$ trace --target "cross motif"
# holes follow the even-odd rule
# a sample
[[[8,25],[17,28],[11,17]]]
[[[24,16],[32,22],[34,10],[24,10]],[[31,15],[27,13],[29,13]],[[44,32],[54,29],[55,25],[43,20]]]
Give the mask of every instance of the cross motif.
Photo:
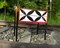
[[[41,13],[39,11],[35,10],[32,10],[30,11],[26,14],[24,10],[21,9],[21,12],[25,15],[19,20],[22,20],[26,17],[31,21],[37,21],[41,18],[45,21],[46,21],[44,17],[43,16],[48,12],[44,12],[41,16]],[[36,13],[39,17],[38,17],[34,20],[33,19],[33,18],[28,15],[30,15],[35,11]]]
[[[35,12],[38,13],[36,14],[40,16],[36,18],[35,21],[37,21],[41,18],[45,21],[46,21],[44,17],[43,16],[48,12],[43,13],[43,15],[41,15],[41,13],[36,10]]]
[[[24,16],[19,20],[22,20],[27,16],[28,19],[32,21],[34,20],[29,16],[29,15],[33,13],[35,11],[33,10],[31,11],[26,14],[22,9],[21,12],[26,16]]]

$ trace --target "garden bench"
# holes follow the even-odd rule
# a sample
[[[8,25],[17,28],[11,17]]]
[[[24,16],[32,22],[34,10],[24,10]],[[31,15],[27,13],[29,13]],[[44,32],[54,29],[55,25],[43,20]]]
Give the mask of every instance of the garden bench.
[[[44,26],[45,27],[44,32],[45,30],[44,36],[44,40],[46,40],[46,35],[47,23],[47,10],[37,10],[29,9],[19,8],[15,7],[15,15],[16,15],[14,19],[15,20],[15,24],[14,22],[16,29],[15,27],[16,33],[16,42],[17,40],[18,27],[18,23],[21,24],[26,24],[31,25],[34,24],[32,25],[36,24],[37,26],[37,33],[38,35],[39,27],[40,26]]]

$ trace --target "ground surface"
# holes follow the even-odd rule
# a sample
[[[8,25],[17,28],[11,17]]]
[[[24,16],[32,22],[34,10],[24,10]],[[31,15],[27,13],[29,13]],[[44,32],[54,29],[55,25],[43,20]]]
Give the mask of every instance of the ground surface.
[[[11,28],[6,32],[1,32],[1,29],[0,32],[0,48],[10,48],[8,47],[13,48],[60,48],[60,28],[54,28],[54,30],[47,30],[47,36],[46,34],[47,39],[45,41],[44,38],[44,30],[39,30],[39,34],[36,35],[36,29],[32,30],[28,28],[19,28],[18,33],[18,42],[16,44],[15,39],[15,37],[13,33],[14,33],[14,30],[10,30],[13,28]],[[32,32],[32,36],[31,38],[31,34]],[[31,39],[31,43],[30,41]],[[2,27],[2,29],[3,29],[3,28]],[[52,27],[52,29],[53,29],[53,28]],[[10,42],[11,41],[13,42]]]

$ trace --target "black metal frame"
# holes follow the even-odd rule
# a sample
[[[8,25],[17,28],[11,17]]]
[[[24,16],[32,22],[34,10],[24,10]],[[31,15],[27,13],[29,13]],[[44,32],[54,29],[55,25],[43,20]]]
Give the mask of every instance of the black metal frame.
[[[46,33],[47,33],[47,24],[42,25],[43,26],[46,27],[44,29],[41,28],[41,30],[44,30],[44,40],[46,40]],[[37,24],[37,31],[36,34],[38,34],[39,31],[39,23]],[[41,25],[40,26],[41,26]]]
[[[17,41],[18,37],[18,21],[19,15],[19,11],[17,11],[16,16],[16,18],[14,15],[14,35],[16,38],[16,43],[18,40]],[[47,24],[42,24],[45,26],[44,33],[44,40],[46,40],[46,36],[47,30],[46,32],[47,26]],[[37,26],[37,30],[36,34],[38,34],[39,30],[39,24],[41,26],[38,22]]]
[[[18,40],[18,21],[19,15],[19,11],[17,11],[15,12],[14,21],[14,35],[16,38],[16,43]]]

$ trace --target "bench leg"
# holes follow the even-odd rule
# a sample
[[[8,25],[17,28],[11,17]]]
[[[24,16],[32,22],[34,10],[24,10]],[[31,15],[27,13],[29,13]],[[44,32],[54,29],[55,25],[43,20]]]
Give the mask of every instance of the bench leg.
[[[44,40],[46,40],[46,34],[47,32],[45,28],[44,33]]]

